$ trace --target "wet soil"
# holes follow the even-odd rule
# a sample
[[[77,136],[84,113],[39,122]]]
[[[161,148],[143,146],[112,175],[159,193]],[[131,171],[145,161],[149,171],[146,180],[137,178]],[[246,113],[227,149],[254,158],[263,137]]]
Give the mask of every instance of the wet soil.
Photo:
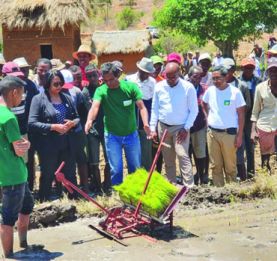
[[[76,222],[64,224],[56,227],[31,230],[29,234],[29,242],[34,243],[45,244],[45,250],[36,252],[22,251],[17,247],[18,243],[16,238],[15,245],[15,260],[22,260],[133,260],[200,260],[276,260],[277,252],[277,202],[269,199],[265,199],[254,202],[243,203],[235,203],[222,206],[217,205],[209,208],[188,209],[180,205],[180,208],[175,211],[173,235],[166,229],[157,231],[153,236],[157,241],[154,243],[142,237],[124,239],[124,242],[129,245],[126,247],[107,239],[88,227],[89,224],[98,224],[99,218],[80,219]]]

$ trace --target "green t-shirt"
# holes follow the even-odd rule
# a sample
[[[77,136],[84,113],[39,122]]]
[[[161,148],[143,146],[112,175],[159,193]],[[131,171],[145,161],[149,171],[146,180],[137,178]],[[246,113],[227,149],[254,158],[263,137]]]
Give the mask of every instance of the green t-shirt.
[[[27,182],[27,169],[22,157],[18,157],[15,153],[13,147],[13,142],[21,139],[21,137],[17,120],[15,116],[7,107],[0,105],[0,186],[5,186],[21,184]]]
[[[102,107],[104,111],[104,124],[105,132],[111,133],[118,136],[126,136],[134,132],[137,128],[136,118],[135,111],[135,101],[142,99],[142,94],[138,86],[134,83],[126,81],[120,81],[120,85],[119,88],[111,89],[105,84],[97,88],[95,93],[93,99],[101,102]]]

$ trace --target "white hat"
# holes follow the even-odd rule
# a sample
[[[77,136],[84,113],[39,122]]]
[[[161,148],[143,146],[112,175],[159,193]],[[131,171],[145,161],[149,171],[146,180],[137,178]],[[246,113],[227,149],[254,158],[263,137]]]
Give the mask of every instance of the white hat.
[[[72,74],[69,70],[65,69],[63,69],[60,71],[64,78],[64,81],[65,83],[63,87],[65,89],[71,89],[74,85],[73,83],[74,79]]]
[[[148,58],[144,57],[136,64],[139,69],[147,73],[153,73],[155,72],[155,68],[154,68],[152,60]]]
[[[201,60],[205,60],[206,59],[210,61],[212,61],[212,59],[209,53],[204,53],[200,55],[198,60],[200,63]]]
[[[31,65],[30,66],[24,57],[19,57],[21,58],[17,58],[12,61],[17,64],[19,67],[19,68],[26,67],[30,67]]]
[[[223,61],[223,66],[228,70],[229,70],[233,67],[235,66],[235,61],[231,58],[225,58]]]
[[[2,65],[6,63],[6,62],[2,53],[0,53],[0,64]]]

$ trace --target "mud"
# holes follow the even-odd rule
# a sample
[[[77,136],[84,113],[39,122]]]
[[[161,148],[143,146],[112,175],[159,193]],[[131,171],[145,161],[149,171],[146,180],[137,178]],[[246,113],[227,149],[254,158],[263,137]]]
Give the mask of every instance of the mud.
[[[125,239],[124,242],[129,245],[125,247],[113,241],[104,238],[94,231],[87,227],[90,224],[97,224],[99,218],[79,219],[75,222],[65,224],[55,227],[31,230],[29,234],[29,239],[30,243],[39,243],[45,245],[45,250],[36,252],[23,251],[16,247],[15,250],[15,260],[133,260],[200,260],[276,260],[277,252],[277,202],[266,199],[258,202],[228,204],[223,207],[217,206],[210,208],[187,209],[182,207],[176,210],[174,220],[174,228],[172,236],[168,230],[161,230],[153,234],[157,241],[154,243],[142,237]],[[18,245],[17,238],[14,246]]]

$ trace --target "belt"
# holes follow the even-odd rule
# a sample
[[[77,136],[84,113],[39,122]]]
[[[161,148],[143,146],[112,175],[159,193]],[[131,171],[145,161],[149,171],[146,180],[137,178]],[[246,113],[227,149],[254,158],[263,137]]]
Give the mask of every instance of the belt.
[[[207,126],[212,130],[218,132],[227,132],[227,133],[236,131],[238,129],[236,128],[230,128],[222,129],[214,128],[210,126]]]
[[[164,123],[160,121],[160,123],[161,123],[167,127],[168,127],[177,126],[175,125],[171,125]]]

